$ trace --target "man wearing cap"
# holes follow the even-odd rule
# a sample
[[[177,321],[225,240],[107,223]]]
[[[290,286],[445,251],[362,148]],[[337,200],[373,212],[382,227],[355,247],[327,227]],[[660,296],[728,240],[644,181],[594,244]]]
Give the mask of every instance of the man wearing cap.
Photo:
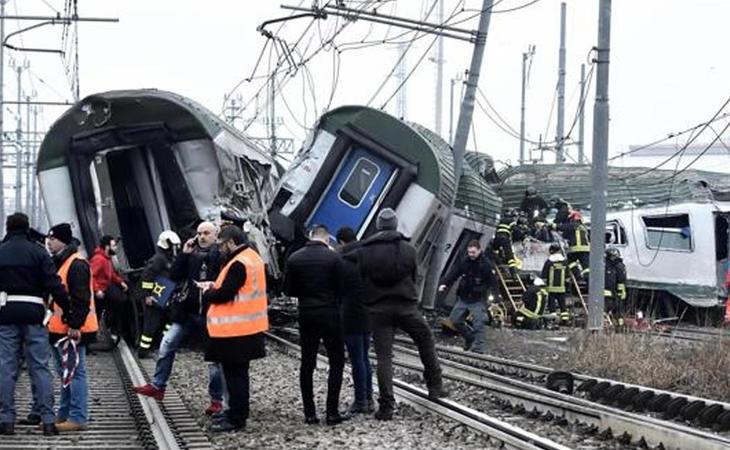
[[[398,219],[395,211],[390,208],[385,208],[378,215],[376,225],[378,232],[363,242],[360,248],[344,256],[348,260],[357,260],[364,280],[364,301],[370,308],[375,351],[377,356],[377,371],[380,407],[374,416],[380,420],[392,420],[395,404],[393,389],[392,347],[394,342],[395,329],[400,328],[410,336],[418,348],[420,358],[424,367],[424,374],[430,398],[440,398],[449,395],[443,388],[440,365],[435,351],[433,335],[427,323],[416,307],[419,299],[415,280],[417,272],[416,250],[397,229]]]
[[[67,308],[53,303],[53,315],[48,325],[50,340],[53,345],[53,354],[62,388],[56,422],[59,431],[79,431],[85,429],[88,422],[88,390],[85,365],[86,345],[95,338],[98,325],[94,302],[90,266],[87,260],[82,257],[73,238],[71,227],[68,223],[60,223],[50,229],[45,245],[51,253],[60,278],[69,295]],[[63,358],[67,361],[65,371],[62,362]]]
[[[6,221],[6,235],[0,247],[0,435],[13,435],[16,414],[14,395],[19,366],[18,355],[23,346],[37,401],[37,408],[41,418],[43,434],[52,435],[59,433],[54,424],[52,381],[48,365],[51,351],[48,342],[48,332],[43,323],[46,309],[44,299],[51,295],[55,303],[64,308],[69,308],[69,299],[49,255],[37,244],[30,241],[28,216],[19,212],[9,216]]]

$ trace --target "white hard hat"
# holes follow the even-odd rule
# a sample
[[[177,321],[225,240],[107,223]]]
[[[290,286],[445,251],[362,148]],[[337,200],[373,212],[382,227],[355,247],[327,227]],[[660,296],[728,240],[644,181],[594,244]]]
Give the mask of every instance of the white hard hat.
[[[545,286],[545,283],[543,279],[539,277],[535,277],[533,283],[536,286]]]
[[[170,250],[172,246],[181,246],[181,240],[177,233],[170,230],[166,230],[161,232],[158,238],[157,246],[165,250]]]

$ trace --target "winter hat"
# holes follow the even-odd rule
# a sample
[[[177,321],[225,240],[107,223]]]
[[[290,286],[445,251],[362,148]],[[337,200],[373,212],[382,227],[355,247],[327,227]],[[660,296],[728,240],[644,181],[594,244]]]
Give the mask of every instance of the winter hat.
[[[377,217],[376,223],[376,227],[378,231],[392,230],[396,230],[398,225],[398,219],[395,211],[391,208],[385,208],[381,210]]]
[[[17,212],[7,217],[6,222],[6,231],[9,232],[17,231],[26,232],[29,230],[29,220],[27,215],[23,213]]]
[[[48,237],[52,237],[57,239],[65,244],[70,244],[73,239],[72,232],[70,224],[66,223],[61,223],[54,226],[49,230]]]

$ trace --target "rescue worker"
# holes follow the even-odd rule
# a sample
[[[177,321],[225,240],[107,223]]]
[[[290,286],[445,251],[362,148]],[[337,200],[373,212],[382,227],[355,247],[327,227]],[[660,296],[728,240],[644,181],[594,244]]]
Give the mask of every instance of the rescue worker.
[[[519,262],[515,256],[512,247],[512,225],[507,217],[501,219],[490,245],[493,261],[498,265],[507,265],[512,278],[516,279],[519,266]]]
[[[355,399],[349,410],[350,414],[363,413],[368,414],[374,412],[372,375],[372,367],[369,357],[369,349],[371,336],[370,327],[369,313],[363,301],[364,287],[359,268],[355,262],[344,260],[344,292],[342,296],[342,324],[345,343],[351,363]],[[336,238],[340,246],[337,251],[343,255],[355,250],[360,246],[355,233],[350,227],[342,227],[337,231]]]
[[[89,263],[91,267],[91,272],[95,297],[99,311],[108,306],[117,305],[124,301],[125,294],[128,290],[128,286],[124,279],[117,271],[114,267],[112,260],[117,251],[117,242],[115,238],[109,235],[104,235],[100,240],[99,246],[95,249],[94,255],[90,258]]]
[[[569,222],[569,216],[572,210],[571,205],[560,197],[556,195],[551,198],[552,206],[556,211],[554,222],[555,224],[560,225],[565,224]]]
[[[22,213],[14,213],[6,218],[6,235],[0,247],[0,435],[13,435],[16,415],[15,402],[15,387],[19,369],[19,356],[22,351],[25,356],[34,390],[34,396],[43,434],[48,436],[59,434],[54,422],[52,377],[48,365],[51,352],[48,331],[44,323],[46,308],[45,299],[51,294],[55,304],[64,309],[69,309],[69,299],[48,253],[36,243],[30,241],[28,217]]]
[[[465,339],[464,350],[481,354],[485,352],[485,336],[484,332],[487,319],[486,300],[489,293],[495,289],[497,285],[492,266],[487,258],[483,256],[481,246],[478,240],[471,240],[467,246],[467,257],[458,264],[454,266],[450,272],[440,283],[439,291],[444,293],[458,278],[457,300],[449,316],[449,320]],[[470,313],[473,317],[473,328],[466,327],[465,318]]]
[[[530,224],[527,218],[523,214],[517,218],[516,222],[512,226],[512,242],[521,242],[531,235],[531,231]]]
[[[567,255],[568,267],[577,279],[581,279],[587,276],[589,269],[589,257],[590,245],[587,228],[582,221],[582,214],[578,211],[572,211],[569,216],[569,222],[558,227],[566,241],[568,244],[568,253]]]
[[[343,283],[345,275],[343,262],[341,256],[329,247],[330,233],[324,225],[317,225],[310,231],[310,239],[304,247],[291,254],[286,263],[283,285],[283,292],[298,299],[299,327],[301,346],[300,385],[305,419],[305,424],[319,424],[315,406],[313,388],[313,376],[316,365],[318,349],[321,341],[326,347],[329,367],[326,409],[326,424],[335,426],[348,418],[339,413],[339,401],[345,360],[340,311],[340,299],[344,291]]]
[[[208,281],[195,283],[204,291],[203,300],[208,307],[207,314],[207,330],[210,338],[205,353],[205,361],[221,363],[225,381],[229,394],[229,407],[211,426],[212,432],[224,432],[244,429],[249,415],[250,380],[249,375],[250,361],[265,357],[265,333],[268,329],[266,275],[265,264],[257,252],[251,248],[243,231],[235,226],[229,225],[222,228],[218,236],[218,248],[226,262],[214,282]]]
[[[141,287],[144,293],[144,307],[143,328],[140,338],[138,357],[143,359],[151,356],[154,338],[166,320],[165,308],[157,303],[156,297],[160,296],[170,286],[165,286],[162,280],[169,279],[170,269],[181,243],[179,236],[174,231],[166,230],[160,234],[157,242],[155,254],[148,260],[141,274]]]
[[[384,208],[378,215],[376,221],[377,233],[365,240],[357,250],[346,255],[345,259],[357,261],[365,284],[365,297],[370,309],[375,350],[377,357],[377,372],[379,391],[379,408],[375,415],[377,420],[391,420],[395,409],[395,399],[393,393],[392,349],[396,328],[400,328],[410,336],[418,348],[420,358],[424,368],[424,376],[431,399],[449,396],[443,387],[440,365],[435,351],[433,335],[429,326],[417,308],[419,297],[416,285],[417,266],[415,249],[397,229],[398,219],[394,209]]]
[[[527,288],[523,295],[523,305],[518,309],[515,324],[516,327],[534,330],[540,328],[544,309],[548,296],[544,280],[539,277],[535,277],[532,285]]]
[[[533,224],[533,228],[531,232],[532,237],[542,242],[550,243],[554,241],[552,234],[550,230],[545,221],[545,217],[539,216],[541,217],[536,218]]]
[[[56,427],[60,432],[84,430],[89,420],[88,405],[88,388],[86,372],[86,350],[88,343],[93,341],[98,330],[98,323],[96,314],[90,265],[81,255],[77,245],[73,239],[71,227],[68,223],[61,223],[52,227],[49,231],[46,244],[49,251],[52,255],[60,278],[69,295],[68,307],[64,308],[57,304],[54,299],[52,307],[53,315],[48,325],[57,371],[61,382],[60,402],[56,418]],[[64,368],[64,358],[67,364],[75,360],[72,372]],[[69,339],[61,341],[65,336]]]
[[[171,326],[164,334],[161,342],[152,382],[142,386],[135,387],[135,391],[140,394],[162,400],[173,366],[177,351],[189,337],[198,334],[205,334],[206,307],[203,303],[201,290],[193,283],[216,280],[221,266],[221,256],[215,244],[218,233],[216,225],[210,222],[201,222],[198,226],[194,237],[186,241],[180,254],[176,257],[170,270],[170,280],[183,285],[179,292],[180,300],[171,302],[170,309]],[[213,415],[223,411],[224,386],[222,369],[218,363],[209,363],[208,368],[208,390],[211,400],[205,411],[206,415]]]
[[[529,186],[526,190],[523,198],[520,204],[520,209],[531,222],[536,217],[540,214],[544,214],[547,210],[548,206],[545,200],[538,193],[535,187]]]
[[[560,321],[565,324],[570,321],[571,317],[570,311],[566,307],[565,299],[566,293],[566,263],[559,243],[552,243],[549,248],[550,255],[545,262],[541,272],[541,278],[547,281],[546,289],[549,295],[548,300],[548,312],[558,312]]]
[[[625,267],[618,249],[612,247],[607,249],[605,253],[606,257],[605,266],[605,287],[604,291],[605,311],[611,315],[615,321],[617,327],[624,327],[624,322],[625,304],[627,296],[626,283],[627,276]]]

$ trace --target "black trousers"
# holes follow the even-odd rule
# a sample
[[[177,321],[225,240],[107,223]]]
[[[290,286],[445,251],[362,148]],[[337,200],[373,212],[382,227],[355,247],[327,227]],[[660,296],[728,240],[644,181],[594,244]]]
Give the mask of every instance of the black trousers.
[[[339,400],[342,382],[345,359],[344,341],[341,329],[339,312],[335,310],[323,312],[300,311],[299,316],[300,343],[302,353],[300,369],[300,384],[304,413],[306,417],[316,416],[316,410],[313,391],[313,376],[317,361],[317,357],[320,341],[325,345],[329,366],[326,414],[331,416],[339,413]]]
[[[146,350],[150,350],[153,345],[153,341],[158,332],[166,320],[166,311],[155,305],[147,305],[145,302],[143,310],[143,329],[141,334],[139,348]]]
[[[582,267],[580,269],[576,268],[571,269],[572,272],[576,279],[576,280],[580,280],[584,276],[582,272],[588,270],[590,266],[589,264],[590,254],[589,252],[569,252],[567,255],[567,261],[569,265],[573,262],[578,261]]]
[[[407,333],[417,346],[420,358],[425,369],[423,375],[429,389],[438,389],[442,388],[441,368],[435,351],[433,335],[429,326],[418,310],[415,303],[395,300],[391,301],[386,300],[377,304],[371,312],[372,330],[375,350],[377,357],[377,372],[380,408],[384,410],[393,410],[395,406],[395,400],[393,392],[393,381],[392,350],[396,327]]]
[[[243,364],[234,364],[222,363],[223,373],[228,391],[229,395],[228,404],[229,408],[226,412],[226,417],[230,423],[239,426],[245,426],[249,413],[250,386],[249,369],[250,366],[248,360]]]
[[[548,300],[548,311],[553,312],[557,310],[562,311],[566,311],[565,297],[565,293],[549,293]]]

